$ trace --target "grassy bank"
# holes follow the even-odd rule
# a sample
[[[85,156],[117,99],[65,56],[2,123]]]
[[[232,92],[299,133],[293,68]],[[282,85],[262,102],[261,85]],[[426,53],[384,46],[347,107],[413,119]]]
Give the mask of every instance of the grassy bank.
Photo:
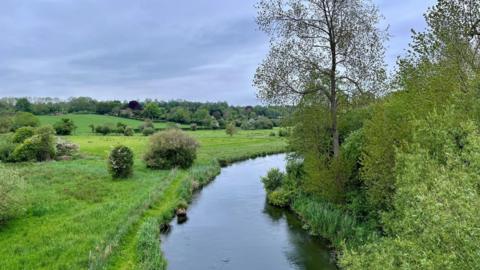
[[[341,249],[344,245],[353,246],[359,245],[371,240],[377,236],[375,232],[364,224],[359,222],[349,214],[333,205],[312,197],[304,195],[298,195],[293,201],[290,208],[299,216],[304,223],[306,228],[313,234],[318,235],[329,240],[336,249]]]
[[[0,269],[97,269],[105,266],[112,269],[153,269],[161,259],[158,247],[152,241],[158,242],[158,229],[154,226],[167,221],[173,214],[173,210],[181,199],[190,199],[194,179],[197,187],[206,183],[219,173],[219,159],[228,162],[268,153],[285,151],[285,143],[283,139],[269,136],[270,131],[242,131],[232,137],[227,136],[224,131],[219,131],[199,131],[190,133],[201,143],[196,163],[192,169],[184,171],[154,171],[146,169],[141,160],[147,141],[147,137],[99,136],[73,136],[66,138],[79,144],[81,151],[87,158],[79,160],[33,164],[23,164],[7,165],[16,168],[25,178],[28,185],[26,214],[2,226],[0,230]],[[121,181],[113,181],[106,170],[106,157],[111,148],[120,143],[131,147],[135,154],[134,176],[130,179]]]

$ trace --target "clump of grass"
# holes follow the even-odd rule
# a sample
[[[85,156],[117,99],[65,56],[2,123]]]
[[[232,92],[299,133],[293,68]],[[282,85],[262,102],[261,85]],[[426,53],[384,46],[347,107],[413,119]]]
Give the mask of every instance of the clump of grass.
[[[18,216],[23,210],[25,199],[23,195],[25,187],[23,178],[19,175],[17,171],[4,167],[0,165],[0,224],[11,218]]]
[[[335,247],[339,247],[346,243],[350,245],[358,245],[373,237],[377,237],[375,231],[366,227],[365,225],[359,222],[352,216],[340,209],[326,202],[305,195],[301,195],[294,199],[291,208],[298,214],[309,229],[313,234],[317,234],[330,240]]]
[[[167,263],[162,254],[160,247],[159,239],[160,231],[160,227],[157,219],[153,218],[148,218],[141,226],[139,230],[138,238],[137,253],[139,256],[139,263],[140,269],[149,270],[162,270],[166,269]]]

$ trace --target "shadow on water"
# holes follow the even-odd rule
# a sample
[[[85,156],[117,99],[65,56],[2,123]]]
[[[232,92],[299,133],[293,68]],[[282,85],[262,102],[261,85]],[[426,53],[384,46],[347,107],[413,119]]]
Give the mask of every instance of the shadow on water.
[[[162,235],[162,249],[169,263],[169,269],[174,270],[242,269],[259,270],[283,270],[292,269],[305,270],[336,269],[327,242],[317,237],[313,237],[303,230],[301,222],[292,212],[268,205],[265,201],[265,194],[260,179],[271,167],[284,168],[285,164],[285,155],[275,155],[242,162],[223,169],[220,175],[209,185],[196,195],[188,211],[188,219],[172,221]]]
[[[334,253],[328,248],[329,244],[327,240],[307,234],[302,223],[294,213],[288,210],[272,206],[265,201],[264,213],[268,215],[273,221],[280,221],[285,220],[287,224],[288,228],[289,241],[291,245],[292,249],[287,255],[289,261],[296,266],[294,269],[337,269],[334,263]]]

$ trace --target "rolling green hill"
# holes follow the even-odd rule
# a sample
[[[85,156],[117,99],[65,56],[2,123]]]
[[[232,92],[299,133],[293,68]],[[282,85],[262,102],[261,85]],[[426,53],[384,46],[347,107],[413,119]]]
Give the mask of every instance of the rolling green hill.
[[[91,133],[90,124],[96,125],[100,125],[109,123],[115,125],[119,122],[121,122],[133,128],[138,128],[143,122],[138,120],[122,118],[113,116],[90,114],[67,114],[63,115],[46,115],[38,116],[42,124],[49,124],[53,125],[54,123],[59,121],[63,118],[68,118],[72,119],[77,127],[75,134],[78,135],[85,135]],[[155,123],[155,128],[166,128],[169,123],[163,122],[159,123]],[[187,127],[187,125],[180,125],[183,127]]]

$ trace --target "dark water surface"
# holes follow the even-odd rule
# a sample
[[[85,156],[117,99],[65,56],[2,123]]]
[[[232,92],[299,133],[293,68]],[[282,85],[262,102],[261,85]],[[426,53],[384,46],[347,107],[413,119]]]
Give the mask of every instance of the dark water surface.
[[[201,270],[218,269],[241,270],[272,270],[295,269],[315,270],[320,269],[336,269],[325,241],[311,236],[301,228],[301,224],[294,214],[288,211],[272,207],[266,204],[265,195],[260,178],[272,167],[285,168],[285,155],[276,155],[238,163],[223,169],[220,175],[209,185],[196,195],[188,211],[188,220],[184,223],[178,224],[177,220],[171,221],[172,228],[168,233],[162,236],[162,249],[168,261],[170,270]]]

